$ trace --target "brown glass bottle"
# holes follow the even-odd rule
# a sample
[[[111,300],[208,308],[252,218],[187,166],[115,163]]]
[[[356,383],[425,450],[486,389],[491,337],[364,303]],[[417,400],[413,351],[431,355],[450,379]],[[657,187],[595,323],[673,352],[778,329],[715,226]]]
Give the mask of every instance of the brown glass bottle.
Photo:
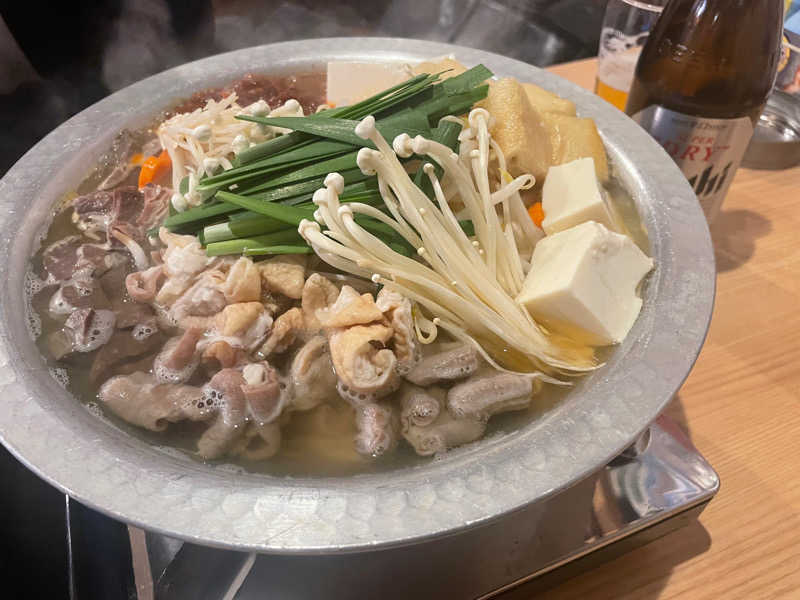
[[[640,56],[625,110],[656,138],[679,165],[695,191],[709,221],[714,218],[746,149],[756,123],[773,85],[778,64],[784,0],[670,0],[650,35]]]

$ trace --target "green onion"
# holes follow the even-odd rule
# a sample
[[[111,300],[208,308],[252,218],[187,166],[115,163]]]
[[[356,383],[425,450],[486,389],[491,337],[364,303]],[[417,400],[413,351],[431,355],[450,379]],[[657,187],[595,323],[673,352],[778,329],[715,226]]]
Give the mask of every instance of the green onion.
[[[258,219],[239,219],[207,226],[201,231],[204,243],[209,244],[239,238],[244,238],[256,235],[267,234],[282,230],[286,228],[286,223],[281,221],[253,213]]]
[[[267,125],[289,128],[293,131],[247,149],[234,158],[234,168],[207,177],[199,182],[195,192],[207,200],[203,205],[169,216],[164,223],[171,231],[196,233],[210,256],[240,254],[256,256],[285,253],[311,253],[296,228],[303,219],[312,219],[316,207],[311,201],[314,192],[324,186],[324,179],[330,172],[338,172],[344,178],[345,188],[340,197],[342,203],[359,202],[385,210],[375,177],[363,174],[355,162],[359,149],[373,144],[356,136],[354,131],[360,119],[374,114],[378,130],[390,142],[399,134],[424,135],[457,151],[460,125],[450,122],[439,122],[441,116],[466,113],[475,102],[486,97],[488,86],[481,84],[493,74],[481,65],[454,77],[439,82],[439,75],[419,75],[351,106],[335,108],[304,117],[255,117],[241,114],[238,118]],[[396,251],[407,256],[414,256],[414,249],[390,227],[373,218],[356,213],[356,222]],[[430,182],[422,170],[424,158],[413,181],[432,198]],[[474,234],[472,222],[460,223],[469,236]],[[188,177],[178,187],[183,194],[188,190]],[[441,174],[438,165],[434,164],[437,174]]]
[[[336,108],[324,111],[317,116],[324,118],[334,118],[357,119],[390,107],[410,98],[429,87],[436,81],[438,77],[422,74],[391,87],[360,102],[350,106]],[[242,152],[236,159],[236,166],[244,165],[284,151],[307,140],[312,136],[298,132],[293,132],[287,135],[281,136],[257,145]]]
[[[247,248],[242,252],[246,256],[281,255],[282,254],[310,254],[314,252],[310,247],[306,246],[290,245],[279,245],[277,246],[267,246]]]
[[[483,63],[471,68],[459,75],[443,80],[440,86],[449,94],[454,94],[467,91],[479,86],[494,75]]]
[[[298,207],[260,201],[260,200],[226,192],[218,192],[217,196],[221,199],[243,208],[266,216],[290,225],[298,226],[302,220],[311,218],[309,210]]]
[[[309,136],[298,132],[293,132],[282,136],[279,136],[256,145],[243,151],[237,156],[234,164],[237,166],[241,165],[245,165],[255,161],[260,160],[287,150],[309,140]]]
[[[247,210],[230,215],[229,221],[206,226],[202,231],[205,243],[211,243],[244,237],[250,237],[274,232],[286,227],[286,222],[255,212]],[[369,191],[358,193],[347,192],[338,199],[343,203],[358,202],[375,206],[382,202],[382,198],[377,191]],[[309,202],[296,207],[307,212],[306,218],[312,219],[316,206]]]
[[[206,250],[208,256],[216,256],[232,254],[240,254],[244,252],[249,248],[254,248],[283,245],[288,244],[295,246],[305,246],[305,243],[295,228],[279,230],[269,234],[210,243],[207,245]]]
[[[170,216],[165,219],[163,225],[172,231],[176,231],[188,229],[192,230],[196,229],[209,221],[220,216],[239,209],[238,206],[228,203],[220,202],[201,205]]]
[[[353,120],[322,118],[312,116],[308,117],[256,117],[243,115],[236,118],[262,124],[287,128],[358,147],[375,147],[371,142],[360,137],[354,132],[359,121]],[[418,129],[410,126],[408,122],[412,118],[413,110],[405,116],[409,119],[396,119],[389,122],[377,122],[376,126],[386,140],[390,140],[402,133],[407,133],[412,136],[430,134],[427,127]]]
[[[307,162],[312,159],[328,158],[352,150],[352,145],[341,142],[328,140],[321,140],[308,142],[286,152],[263,159],[204,179],[198,184],[198,188],[211,188],[217,186],[229,184],[232,180],[231,173],[238,175],[251,174],[252,176],[267,171],[268,167],[272,171],[277,170],[281,167],[291,166],[301,162]]]
[[[433,129],[431,139],[448,147],[456,153],[459,147],[458,136],[463,128],[460,125],[451,121],[443,121],[437,128]],[[414,182],[429,198],[433,199],[434,197],[432,185],[429,178],[424,172],[421,167],[416,173],[414,178]],[[434,167],[434,171],[437,177],[441,177],[443,171],[440,165],[435,161],[430,161]]]
[[[256,198],[265,201],[273,201],[291,198],[290,204],[296,204],[299,198],[306,198],[310,199],[314,191],[324,186],[324,180],[328,173],[334,171],[339,172],[343,177],[346,184],[362,182],[370,177],[357,168],[335,168],[330,171],[325,171],[326,167],[321,164],[315,168],[308,168],[305,172],[295,171],[295,177],[303,177],[309,173],[324,171],[317,176],[294,184],[282,185],[281,182],[288,179],[283,177],[250,189],[244,190],[238,193]],[[258,191],[256,187],[267,187],[272,188],[265,191]],[[348,166],[343,162],[327,163],[343,166]],[[283,195],[291,191],[289,196]]]
[[[243,194],[251,195],[263,191],[299,182],[317,177],[323,177],[332,172],[339,172],[347,170],[357,169],[357,165],[356,161],[357,151],[356,151],[334,158],[314,163],[284,174],[275,177],[261,184],[239,190],[236,190],[237,194]]]

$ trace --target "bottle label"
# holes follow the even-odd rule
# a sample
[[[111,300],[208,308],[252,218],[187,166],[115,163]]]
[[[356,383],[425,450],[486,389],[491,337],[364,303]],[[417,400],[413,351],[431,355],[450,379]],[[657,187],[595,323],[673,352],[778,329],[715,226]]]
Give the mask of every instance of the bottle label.
[[[752,121],[747,117],[728,119],[717,119],[697,117],[670,110],[658,105],[651,105],[632,117],[660,143],[682,170],[696,194],[708,221],[712,221],[718,212],[723,199],[743,157],[753,132]]]

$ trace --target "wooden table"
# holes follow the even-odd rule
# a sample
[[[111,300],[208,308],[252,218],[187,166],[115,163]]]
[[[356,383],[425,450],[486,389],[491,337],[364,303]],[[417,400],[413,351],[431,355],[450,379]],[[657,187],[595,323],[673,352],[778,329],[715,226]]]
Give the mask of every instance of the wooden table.
[[[574,579],[545,594],[548,600],[587,599],[595,600],[668,599],[712,600],[800,598],[800,167],[781,171],[739,170],[712,230],[718,271],[715,311],[707,341],[692,373],[667,412],[686,428],[696,446],[721,476],[721,490],[700,517],[700,522],[675,532]],[[592,90],[596,65],[592,59],[555,66],[549,70]]]

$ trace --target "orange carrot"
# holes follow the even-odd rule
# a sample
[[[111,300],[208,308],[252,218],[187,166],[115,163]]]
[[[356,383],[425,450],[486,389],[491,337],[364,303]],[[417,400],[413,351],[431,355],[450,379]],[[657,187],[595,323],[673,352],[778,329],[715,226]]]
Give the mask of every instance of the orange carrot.
[[[156,183],[162,179],[169,171],[171,167],[171,161],[167,152],[163,151],[157,156],[151,156],[143,161],[138,180],[138,187],[141,188],[150,183]]]
[[[543,210],[541,202],[536,202],[528,208],[528,213],[530,217],[536,226],[541,228],[544,217],[545,216]]]

